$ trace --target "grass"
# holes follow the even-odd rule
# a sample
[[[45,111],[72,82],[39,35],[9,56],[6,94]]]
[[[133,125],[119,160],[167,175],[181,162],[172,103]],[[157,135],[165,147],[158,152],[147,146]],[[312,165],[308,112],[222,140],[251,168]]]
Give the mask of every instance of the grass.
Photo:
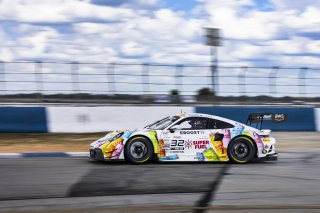
[[[105,135],[107,133],[83,133],[79,134],[73,133],[0,133],[0,153],[23,152],[76,152],[80,152],[87,151],[90,143]]]

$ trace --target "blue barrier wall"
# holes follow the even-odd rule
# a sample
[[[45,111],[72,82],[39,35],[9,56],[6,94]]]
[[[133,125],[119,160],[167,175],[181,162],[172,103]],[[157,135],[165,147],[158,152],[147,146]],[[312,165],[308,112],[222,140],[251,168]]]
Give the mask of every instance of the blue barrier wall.
[[[271,113],[269,112],[278,113],[287,113],[288,115],[287,121],[282,123],[272,123],[272,121],[263,121],[263,129],[270,129],[273,131],[316,131],[315,117],[314,108],[285,108],[257,107],[210,107],[200,106],[195,108],[195,112],[199,113],[203,113],[215,115],[227,118],[244,123],[246,122],[247,118],[250,113],[264,113],[262,112]]]
[[[47,132],[47,127],[46,112],[44,107],[0,107],[0,132],[6,132],[10,133],[21,132]]]

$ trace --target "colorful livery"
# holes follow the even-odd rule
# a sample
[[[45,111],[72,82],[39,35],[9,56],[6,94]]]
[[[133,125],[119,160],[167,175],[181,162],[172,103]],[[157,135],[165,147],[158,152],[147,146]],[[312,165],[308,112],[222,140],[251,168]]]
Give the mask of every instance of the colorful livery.
[[[126,160],[133,163],[143,163],[153,158],[162,161],[229,161],[237,163],[246,163],[256,158],[261,159],[276,160],[277,158],[275,147],[276,140],[270,136],[270,130],[262,130],[231,120],[217,116],[195,113],[184,113],[167,117],[147,126],[142,129],[133,131],[116,131],[109,133],[104,137],[90,144],[90,158],[97,160]]]

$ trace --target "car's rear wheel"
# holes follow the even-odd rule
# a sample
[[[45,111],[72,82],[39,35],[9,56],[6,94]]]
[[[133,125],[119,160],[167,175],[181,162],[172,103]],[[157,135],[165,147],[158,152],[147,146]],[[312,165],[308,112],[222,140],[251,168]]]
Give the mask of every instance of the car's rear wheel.
[[[127,142],[125,150],[125,156],[128,161],[132,163],[139,164],[145,163],[146,162],[152,157],[153,153],[153,146],[149,140],[143,137],[136,137]]]
[[[229,143],[228,150],[228,156],[231,161],[235,163],[247,163],[252,160],[255,154],[256,150],[254,145],[252,141],[249,139],[245,137],[239,137]]]

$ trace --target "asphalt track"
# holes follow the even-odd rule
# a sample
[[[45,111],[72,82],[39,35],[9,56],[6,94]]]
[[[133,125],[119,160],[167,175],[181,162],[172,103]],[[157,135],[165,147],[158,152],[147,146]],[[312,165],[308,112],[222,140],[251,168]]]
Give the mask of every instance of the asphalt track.
[[[244,165],[236,165],[225,163],[152,163],[144,165],[132,165],[124,162],[114,163],[107,162],[99,163],[90,161],[84,157],[61,158],[0,159],[0,212],[94,212],[320,212],[320,155],[316,152],[293,152],[280,152],[278,162],[257,162]]]

